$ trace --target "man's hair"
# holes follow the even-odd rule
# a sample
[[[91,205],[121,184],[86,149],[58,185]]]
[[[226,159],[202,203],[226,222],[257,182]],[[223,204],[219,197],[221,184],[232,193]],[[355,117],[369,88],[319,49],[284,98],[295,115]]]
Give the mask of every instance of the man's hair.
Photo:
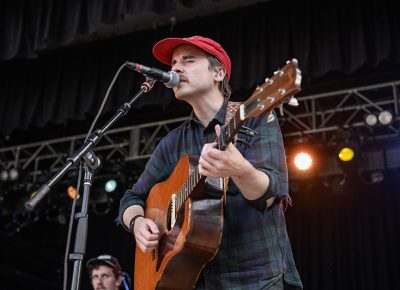
[[[219,82],[218,87],[222,94],[228,98],[230,98],[232,90],[230,86],[229,81],[226,74],[223,80],[224,81]],[[221,67],[223,67],[222,63],[220,62],[218,58],[213,55],[209,54],[207,54],[207,58],[209,61],[209,68],[211,71],[216,70]]]

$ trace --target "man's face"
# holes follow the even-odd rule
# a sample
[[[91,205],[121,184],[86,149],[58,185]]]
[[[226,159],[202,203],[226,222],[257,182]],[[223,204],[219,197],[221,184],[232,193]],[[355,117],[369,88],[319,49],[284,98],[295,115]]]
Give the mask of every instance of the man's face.
[[[200,49],[190,45],[181,45],[174,50],[172,58],[171,68],[180,75],[180,82],[177,86],[173,88],[176,98],[182,100],[188,100],[193,97],[200,97],[210,91],[216,85],[215,76],[215,72],[210,71],[209,66],[209,61],[205,52]]]
[[[104,265],[101,265],[97,268],[92,270],[92,275],[91,280],[94,290],[118,290],[121,284],[121,277],[120,275],[117,279],[114,275],[112,268]]]

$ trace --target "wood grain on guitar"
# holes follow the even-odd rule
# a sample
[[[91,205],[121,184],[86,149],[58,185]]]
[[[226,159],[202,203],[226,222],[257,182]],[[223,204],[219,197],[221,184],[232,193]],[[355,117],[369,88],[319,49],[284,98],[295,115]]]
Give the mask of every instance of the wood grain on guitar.
[[[157,184],[151,189],[146,202],[145,217],[151,219],[158,225],[161,235],[157,251],[150,253],[144,253],[136,246],[134,285],[134,290],[174,289],[178,290],[193,289],[202,269],[217,253],[222,238],[224,195],[226,190],[223,178],[216,178],[204,177],[199,174],[197,166],[192,163],[187,155],[183,155],[178,162],[173,172],[167,180]],[[293,59],[262,84],[256,88],[247,101],[243,103],[230,121],[222,127],[221,135],[217,140],[222,150],[233,140],[247,118],[259,116],[269,113],[275,108],[290,100],[301,88],[301,73],[298,67],[297,60]]]

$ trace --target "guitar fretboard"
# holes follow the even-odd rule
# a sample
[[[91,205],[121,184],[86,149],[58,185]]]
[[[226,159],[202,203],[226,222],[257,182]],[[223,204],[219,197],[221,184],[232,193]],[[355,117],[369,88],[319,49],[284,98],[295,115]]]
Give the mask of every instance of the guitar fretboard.
[[[191,193],[196,186],[199,182],[202,176],[201,176],[199,172],[198,167],[196,167],[189,176],[182,187],[181,188],[176,196],[175,216],[177,216],[178,211],[179,212],[183,205],[189,197]]]
[[[191,173],[186,181],[177,194],[175,202],[176,203],[175,210],[175,218],[181,209],[186,201],[190,196],[193,190],[198,184],[202,177],[199,172],[198,166]],[[243,123],[243,119],[242,121],[239,110],[238,110],[228,123],[227,123],[221,134],[225,134],[226,145],[233,141],[234,137],[240,129]],[[221,138],[220,136],[216,138],[217,145],[220,150],[224,150],[223,146],[221,146]]]
[[[281,69],[276,71],[272,77],[266,79],[264,83],[257,87],[247,101],[241,104],[239,108],[231,119],[225,125],[221,127],[221,135],[216,138],[218,149],[225,150],[229,143],[234,141],[235,137],[240,130],[246,118],[253,116],[260,116],[269,113],[284,102],[289,100],[294,94],[300,91],[301,77],[301,72],[298,68],[298,64],[296,59],[292,59]],[[190,173],[189,177],[176,195],[175,206],[175,217],[190,196],[193,190],[201,180],[206,179],[199,174],[198,166]],[[170,205],[170,211],[172,206]]]

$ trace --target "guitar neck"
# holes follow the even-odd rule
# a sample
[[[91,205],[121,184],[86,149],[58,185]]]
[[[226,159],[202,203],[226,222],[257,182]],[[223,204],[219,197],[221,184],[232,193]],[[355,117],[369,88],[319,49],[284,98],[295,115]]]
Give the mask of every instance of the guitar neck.
[[[225,137],[220,136],[216,138],[217,145],[220,150],[225,150],[226,146],[234,140],[234,136],[238,133],[244,121],[243,114],[239,111],[245,109],[242,104],[239,109],[227,124],[222,127],[221,133]],[[191,194],[193,190],[199,183],[206,178],[200,175],[198,166],[196,166],[187,179],[184,184],[176,195],[175,206],[175,214],[177,214]]]
[[[293,59],[287,62],[285,66],[281,69],[277,70],[271,78],[267,78],[264,83],[257,87],[253,92],[248,100],[241,104],[231,119],[225,125],[221,126],[221,134],[216,139],[218,149],[225,150],[229,143],[233,142],[235,137],[242,127],[246,118],[253,117],[262,116],[269,113],[284,102],[288,102],[295,94],[301,90],[301,72],[298,68],[297,59]],[[193,190],[199,182],[205,179],[200,173],[197,166],[190,175],[181,189],[176,195],[175,210],[175,214],[177,214],[185,202],[190,196]]]
[[[175,215],[177,214],[182,207],[185,202],[190,196],[190,195],[193,191],[194,188],[198,185],[200,181],[205,179],[206,178],[200,175],[198,167],[196,166],[195,168],[190,174],[188,178],[185,182],[184,184],[176,195],[175,206]]]
[[[229,143],[234,141],[235,136],[240,130],[243,124],[245,118],[244,117],[244,108],[245,108],[244,104],[241,104],[238,109],[235,113],[233,117],[229,120],[229,122],[221,127],[221,131],[220,136],[218,136],[216,140],[218,149],[221,150],[225,150]]]

